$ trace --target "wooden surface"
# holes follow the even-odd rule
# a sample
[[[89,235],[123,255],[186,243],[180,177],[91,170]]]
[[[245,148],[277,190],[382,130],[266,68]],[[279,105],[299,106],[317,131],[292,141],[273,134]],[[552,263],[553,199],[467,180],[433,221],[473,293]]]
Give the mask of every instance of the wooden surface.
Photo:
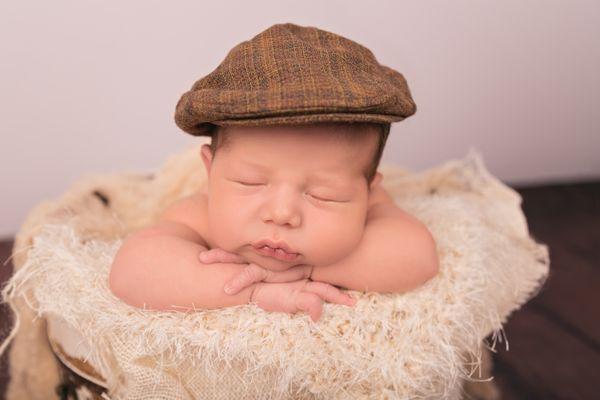
[[[527,218],[531,234],[536,240],[549,245],[551,262],[550,275],[546,284],[537,296],[510,317],[504,328],[510,346],[507,352],[503,343],[497,345],[498,353],[494,355],[494,376],[503,394],[503,399],[591,399],[600,398],[596,391],[600,384],[600,321],[598,309],[600,302],[600,182],[540,186],[515,189],[523,196],[522,207]],[[6,306],[0,307],[0,339],[7,335],[11,321]],[[7,357],[3,355],[0,367],[0,399],[4,398],[3,394],[8,376],[6,361]],[[2,263],[9,257],[12,246],[12,240],[0,241],[0,259]],[[13,270],[9,263],[0,269],[0,282],[2,286]]]
[[[5,262],[10,256],[13,244],[12,240],[0,241],[0,288],[3,288],[5,283],[11,275],[13,269],[11,261],[5,264]],[[12,320],[9,307],[5,304],[0,304],[0,339],[4,340],[8,335],[12,326]],[[9,378],[8,369],[8,350],[6,350],[4,355],[0,359],[0,399],[4,399],[4,395],[7,382]]]

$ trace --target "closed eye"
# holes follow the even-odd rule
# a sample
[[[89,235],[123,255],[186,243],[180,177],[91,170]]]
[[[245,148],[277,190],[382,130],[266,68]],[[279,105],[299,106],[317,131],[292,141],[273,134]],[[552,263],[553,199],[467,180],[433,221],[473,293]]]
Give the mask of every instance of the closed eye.
[[[309,194],[312,197],[318,201],[323,202],[343,203],[346,201],[342,201],[327,199],[322,198]],[[237,181],[233,181],[244,186],[252,186],[250,187],[257,186],[261,186],[265,184],[260,183],[253,183]]]
[[[235,181],[235,182],[245,186],[259,186],[264,184],[258,183],[249,183],[245,182]]]
[[[320,198],[316,196],[312,195],[310,195],[310,196],[319,201],[324,202],[339,202],[339,201],[327,199]]]

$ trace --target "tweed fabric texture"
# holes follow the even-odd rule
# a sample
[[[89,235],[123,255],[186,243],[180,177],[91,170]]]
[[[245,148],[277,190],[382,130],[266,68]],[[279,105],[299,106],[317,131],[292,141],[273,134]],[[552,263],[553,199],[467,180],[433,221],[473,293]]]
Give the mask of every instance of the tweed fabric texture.
[[[193,84],[191,89],[183,94],[177,104],[174,117],[177,125],[185,132],[198,136],[210,136],[216,125],[225,126],[242,125],[247,126],[315,123],[320,122],[373,122],[387,125],[404,119],[416,113],[416,106],[404,77],[400,72],[379,63],[369,49],[345,37],[313,27],[305,27],[290,23],[274,25],[250,39],[235,46],[216,69]]]

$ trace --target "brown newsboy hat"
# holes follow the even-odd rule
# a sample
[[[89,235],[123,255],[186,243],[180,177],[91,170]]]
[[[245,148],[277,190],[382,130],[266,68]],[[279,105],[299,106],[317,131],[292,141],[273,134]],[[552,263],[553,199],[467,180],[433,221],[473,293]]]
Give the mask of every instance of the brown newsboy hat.
[[[185,132],[198,136],[210,136],[215,126],[246,125],[300,124],[316,122],[351,121],[373,122],[387,124],[405,119],[417,111],[404,76],[397,71],[379,63],[369,49],[353,41],[333,33],[313,27],[304,27],[289,23],[274,25],[250,39],[235,46],[215,70],[194,83],[191,89],[182,95],[176,106],[175,122]]]

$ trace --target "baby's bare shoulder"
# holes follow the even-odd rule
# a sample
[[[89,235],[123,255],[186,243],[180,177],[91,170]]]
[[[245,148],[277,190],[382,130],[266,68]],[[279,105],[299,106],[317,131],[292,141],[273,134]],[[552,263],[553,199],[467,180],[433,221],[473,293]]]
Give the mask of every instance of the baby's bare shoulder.
[[[394,199],[384,187],[378,184],[372,191],[372,195],[369,201],[367,216],[367,220],[384,217],[392,217],[396,219],[401,219],[405,221],[407,227],[412,227],[420,225],[420,221],[397,205]]]
[[[171,222],[176,222],[185,225],[193,230],[201,236],[205,246],[208,237],[207,224],[207,211],[208,199],[206,193],[200,190],[176,201],[164,210],[159,219],[158,225]]]
[[[206,211],[207,203],[207,197],[202,191],[197,191],[192,194],[177,200],[165,209],[162,214],[160,219],[170,218],[186,220],[196,220]]]

